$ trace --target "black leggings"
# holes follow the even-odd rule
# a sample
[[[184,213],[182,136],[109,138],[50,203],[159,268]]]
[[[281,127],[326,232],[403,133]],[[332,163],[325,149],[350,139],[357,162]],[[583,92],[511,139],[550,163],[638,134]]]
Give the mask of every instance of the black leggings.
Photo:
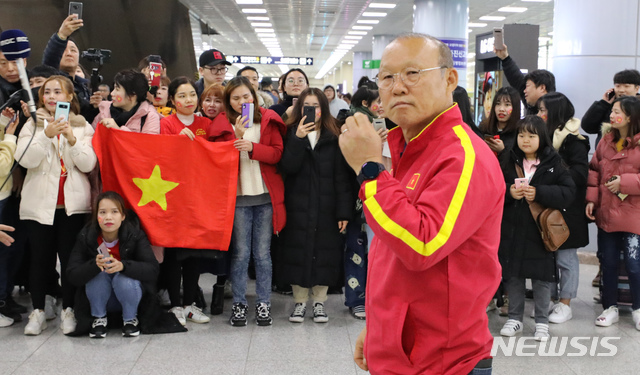
[[[199,286],[200,264],[198,258],[194,257],[187,258],[181,261],[178,260],[177,253],[182,249],[170,248],[166,248],[164,257],[166,282],[168,292],[171,303],[171,307],[182,306],[188,306],[195,302]],[[183,289],[183,304],[180,303],[180,284],[181,278]]]
[[[61,273],[63,304],[63,308],[73,307],[76,288],[68,282],[66,271],[69,258],[78,234],[84,225],[87,217],[84,213],[67,216],[65,209],[56,209],[53,225],[44,225],[32,220],[25,220],[29,235],[30,261],[30,291],[34,309],[44,310],[45,304],[45,295],[50,290],[49,284],[56,266],[56,256],[58,256],[61,264]]]

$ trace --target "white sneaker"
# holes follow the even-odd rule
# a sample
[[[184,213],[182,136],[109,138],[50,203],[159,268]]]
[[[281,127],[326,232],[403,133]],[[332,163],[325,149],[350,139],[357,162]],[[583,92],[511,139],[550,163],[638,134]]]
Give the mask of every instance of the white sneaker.
[[[55,319],[57,315],[56,312],[56,305],[57,301],[55,297],[46,294],[45,299],[45,309],[44,307],[45,317],[47,321]]]
[[[206,323],[210,322],[210,318],[202,312],[202,310],[193,303],[193,304],[184,308],[183,312],[185,319],[197,323]]]
[[[313,307],[314,319],[313,317],[314,322],[319,323],[324,323],[328,322],[328,316],[325,311],[324,303],[320,302],[316,302]]]
[[[496,300],[497,299],[492,299],[486,309],[487,314],[489,312],[497,309]]]
[[[561,302],[558,302],[553,309],[548,318],[549,322],[557,324],[563,323],[571,319],[572,319],[572,311],[571,307]]]
[[[640,330],[640,309],[635,309],[637,310],[632,311],[632,315],[633,321],[637,330]]]
[[[61,321],[60,328],[65,335],[75,332],[77,323],[73,309],[69,307],[61,311]]]
[[[0,313],[0,327],[8,327],[12,325],[14,323],[14,319],[11,318],[4,315]]]
[[[523,326],[522,322],[519,321],[514,319],[509,319],[504,325],[502,329],[500,330],[500,334],[503,336],[511,337],[516,335],[517,333],[521,333],[523,330]]]
[[[619,320],[618,306],[614,305],[603,311],[600,315],[595,321],[596,326],[600,326],[605,327],[611,326],[613,323],[617,323]]]
[[[537,341],[546,341],[548,340],[550,336],[549,331],[549,326],[548,324],[540,323],[536,323],[534,336]]]
[[[25,327],[24,332],[25,335],[39,335],[43,330],[47,328],[47,324],[44,311],[35,308],[29,316],[29,321]]]
[[[168,311],[174,314],[180,323],[181,325],[186,326],[186,320],[183,307],[177,306],[172,308]]]

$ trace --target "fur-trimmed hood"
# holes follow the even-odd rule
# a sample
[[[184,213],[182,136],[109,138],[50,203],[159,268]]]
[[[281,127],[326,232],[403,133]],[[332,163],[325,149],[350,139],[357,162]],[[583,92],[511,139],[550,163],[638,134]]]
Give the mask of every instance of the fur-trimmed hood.
[[[47,120],[47,122],[51,122],[55,120],[54,119],[50,112],[44,108],[40,108],[36,110],[37,120],[37,127],[45,127],[44,120]],[[85,118],[81,115],[77,115],[70,112],[69,115],[69,122],[72,127],[84,127],[87,123]]]
[[[612,132],[613,128],[611,124],[603,122],[602,125],[601,129],[602,137],[603,139],[607,138],[607,142],[611,142],[613,137],[613,133]],[[633,140],[634,140],[636,144],[640,145],[640,133],[639,133],[634,136]]]

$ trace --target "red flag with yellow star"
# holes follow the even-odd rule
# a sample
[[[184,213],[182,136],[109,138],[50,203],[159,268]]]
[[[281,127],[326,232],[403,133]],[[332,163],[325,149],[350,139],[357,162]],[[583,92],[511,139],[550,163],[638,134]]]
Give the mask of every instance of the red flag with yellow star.
[[[122,195],[128,207],[136,212],[151,243],[158,246],[197,249],[210,249],[227,250],[230,242],[235,208],[239,154],[231,142],[208,142],[199,137],[192,141],[187,136],[167,135],[153,135],[129,132],[98,126],[92,142],[99,161],[104,191],[113,190]]]

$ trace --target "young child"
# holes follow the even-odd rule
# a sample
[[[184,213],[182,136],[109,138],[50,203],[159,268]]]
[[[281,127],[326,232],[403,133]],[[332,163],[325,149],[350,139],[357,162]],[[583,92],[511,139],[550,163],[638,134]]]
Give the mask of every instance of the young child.
[[[210,250],[198,250],[178,248],[165,248],[165,270],[167,274],[167,280],[169,296],[171,303],[171,312],[175,314],[182,325],[186,325],[187,320],[197,323],[208,323],[211,319],[195,304],[199,288],[198,284],[200,271],[199,257],[209,255],[214,256]],[[178,77],[169,84],[169,98],[175,107],[176,113],[161,119],[161,134],[185,135],[192,140],[197,136],[205,138],[212,123],[208,118],[194,115],[198,102],[195,84],[185,77]],[[183,300],[180,304],[180,292],[181,278],[183,287]]]
[[[61,329],[65,335],[73,333],[77,325],[73,309],[75,289],[67,280],[67,266],[69,257],[77,236],[85,223],[87,214],[91,212],[90,197],[90,184],[87,175],[96,166],[96,156],[92,147],[93,128],[80,114],[80,105],[71,81],[64,76],[54,75],[47,79],[39,91],[40,107],[37,112],[37,123],[31,117],[20,132],[15,155],[24,155],[20,163],[27,171],[21,195],[20,218],[26,221],[26,227],[29,233],[30,259],[30,290],[34,309],[24,330],[25,335],[39,335],[47,326],[45,319],[45,297],[52,272],[56,269],[56,255],[60,258],[63,301],[63,311],[61,315]],[[70,110],[67,121],[64,117],[54,118],[57,102],[68,102]]]
[[[107,312],[122,311],[123,326],[122,335],[126,337],[134,337],[139,335],[138,306],[145,291],[152,292],[158,275],[159,266],[146,236],[134,215],[126,215],[123,197],[114,192],[108,191],[98,195],[92,221],[85,226],[79,235],[70,257],[68,269],[69,280],[77,286],[83,288],[88,299],[93,320],[89,334],[90,338],[104,338],[107,334]]]
[[[640,248],[640,190],[637,185],[640,174],[640,101],[632,96],[624,96],[614,101],[610,118],[611,126],[603,126],[603,136],[590,163],[590,169],[588,179],[586,215],[597,223],[598,231],[598,249],[602,272],[602,304],[604,310],[595,321],[596,326],[609,326],[619,321],[618,306],[618,267],[620,260],[620,252],[623,251],[632,299],[632,318],[636,329],[640,330],[640,259],[637,255]]]
[[[174,114],[176,111],[172,106],[169,100],[169,92],[168,92],[171,81],[167,76],[163,76],[159,87],[154,98],[153,104],[159,114],[164,117]]]
[[[546,251],[536,223],[529,208],[529,202],[536,202],[546,208],[564,209],[572,202],[575,192],[575,185],[567,169],[563,166],[561,158],[552,146],[545,121],[536,116],[528,116],[518,122],[516,130],[517,137],[514,147],[507,153],[503,154],[502,167],[507,189],[501,232],[501,241],[499,249],[500,262],[503,268],[503,278],[509,297],[509,318],[499,333],[504,336],[512,336],[523,331],[523,321],[525,294],[525,279],[532,279],[535,307],[535,319],[536,325],[534,337],[542,342],[549,338],[548,320],[550,293],[550,282],[556,282],[556,276],[554,254]],[[515,183],[519,177],[515,166],[522,168],[526,180],[522,183]]]

